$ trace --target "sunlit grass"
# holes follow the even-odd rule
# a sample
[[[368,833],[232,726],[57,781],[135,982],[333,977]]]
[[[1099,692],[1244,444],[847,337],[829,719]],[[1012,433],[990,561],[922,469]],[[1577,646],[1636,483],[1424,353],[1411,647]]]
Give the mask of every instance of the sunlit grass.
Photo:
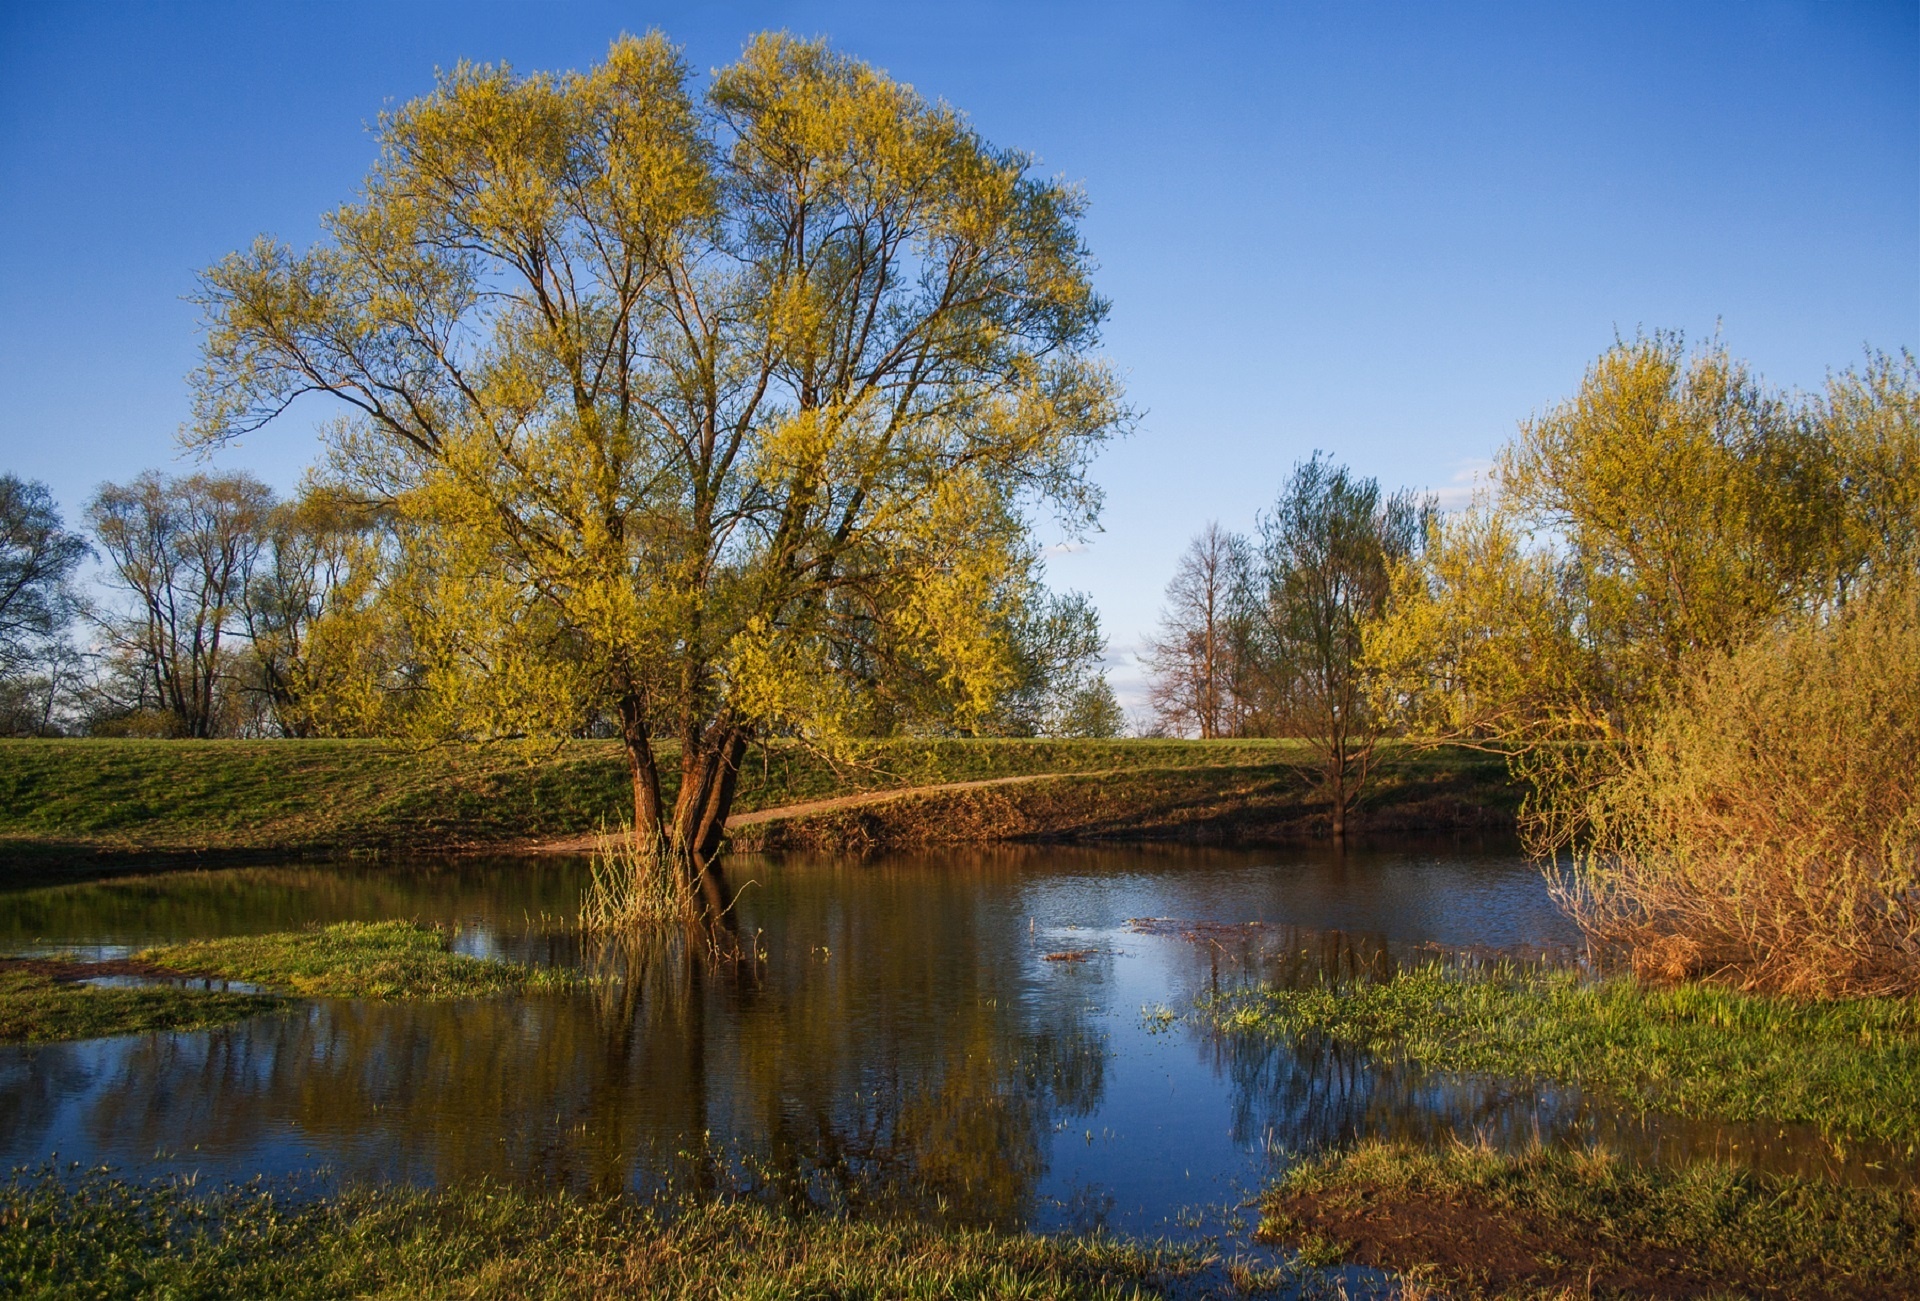
[[[438,1190],[362,1189],[296,1205],[258,1186],[207,1191],[182,1182],[135,1184],[96,1173],[70,1181],[46,1170],[0,1189],[0,1276],[26,1297],[101,1299],[166,1296],[237,1298],[370,1297],[714,1298],[1120,1298],[1160,1294],[1153,1284],[1194,1270],[1193,1257],[1136,1247],[1105,1236],[1050,1237],[784,1214],[747,1201],[676,1201],[660,1204],[480,1185]]]
[[[302,931],[203,940],[144,951],[137,958],[174,971],[241,981],[301,996],[373,999],[431,999],[473,997],[568,986],[576,979],[571,972],[452,953],[450,936],[442,929],[401,921],[341,923]]]
[[[400,849],[429,851],[584,835],[632,817],[632,782],[617,742],[577,741],[542,745],[415,747],[377,740],[179,741],[101,740],[0,740],[0,843],[19,865],[114,853],[295,852]],[[1035,774],[1216,769],[1226,772],[1276,770],[1300,755],[1299,743],[1285,740],[1022,740],[978,739],[860,741],[834,762],[795,744],[777,741],[750,751],[741,767],[734,810],[741,813],[864,792]],[[1516,798],[1500,761],[1462,750],[1406,755],[1407,790],[1420,799],[1438,782],[1464,797],[1510,809]],[[677,771],[670,745],[661,754],[666,797],[672,799]],[[1382,786],[1382,802],[1397,798],[1391,780]]]
[[[1501,1153],[1480,1145],[1454,1144],[1433,1148],[1383,1140],[1301,1162],[1263,1198],[1262,1237],[1308,1251],[1321,1264],[1357,1255],[1439,1285],[1445,1296],[1727,1295],[1812,1296],[1907,1295],[1920,1287],[1920,1191],[1756,1174],[1714,1161],[1677,1168],[1635,1165],[1603,1149],[1538,1147],[1522,1153]]]
[[[163,977],[151,985],[104,987],[84,982],[89,965],[75,961],[59,972],[0,968],[0,1042],[45,1042],[157,1031],[192,1030],[233,1021],[281,1005],[284,996],[372,999],[438,999],[478,997],[569,987],[582,979],[574,972],[455,954],[446,931],[403,921],[351,922],[301,931],[205,940],[152,949],[136,955],[135,963],[183,977],[254,985],[259,992],[241,992],[167,983]]]
[[[1405,971],[1386,981],[1228,992],[1203,1006],[1203,1016],[1225,1030],[1289,1036],[1319,1036],[1433,1070],[1543,1077],[1572,1082],[1630,1105],[1726,1121],[1805,1122],[1837,1140],[1879,1140],[1913,1152],[1920,1149],[1920,999],[1876,998],[1814,1003],[1743,994],[1710,986],[1649,987],[1624,978],[1591,983],[1572,973],[1503,968],[1474,973],[1436,964]]]

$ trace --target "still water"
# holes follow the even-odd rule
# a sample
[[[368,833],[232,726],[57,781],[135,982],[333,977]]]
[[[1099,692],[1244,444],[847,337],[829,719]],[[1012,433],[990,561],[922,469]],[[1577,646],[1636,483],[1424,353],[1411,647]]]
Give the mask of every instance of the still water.
[[[307,1003],[212,1031],[0,1049],[0,1160],[13,1167],[58,1158],[146,1173],[197,1171],[218,1179],[301,1173],[432,1182],[482,1177],[604,1190],[682,1179],[739,1181],[778,1197],[856,1209],[878,1205],[957,1222],[1114,1230],[1175,1237],[1235,1230],[1238,1209],[1290,1158],[1364,1135],[1486,1134],[1499,1143],[1600,1137],[1657,1160],[1719,1153],[1792,1168],[1820,1146],[1787,1131],[1744,1133],[1610,1111],[1565,1089],[1388,1068],[1346,1051],[1237,1039],[1150,1015],[1245,978],[1321,979],[1327,970],[1377,969],[1431,946],[1564,953],[1576,940],[1536,868],[1509,850],[1411,846],[1353,851],[1027,848],[864,860],[736,859],[740,923],[767,953],[752,979],[719,974],[673,949],[612,949],[583,940],[574,927],[586,862],[562,858],[296,867],[180,873],[0,895],[0,952],[75,951],[106,957],[162,942],[354,919],[411,918],[455,926],[461,951],[618,974],[584,993],[432,1004]],[[1141,917],[1227,924],[1235,929],[1128,925]]]

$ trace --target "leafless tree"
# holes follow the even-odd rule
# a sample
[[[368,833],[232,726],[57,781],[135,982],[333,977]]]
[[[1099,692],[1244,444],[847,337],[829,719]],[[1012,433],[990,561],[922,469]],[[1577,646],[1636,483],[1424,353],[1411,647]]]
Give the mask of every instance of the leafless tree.
[[[1189,544],[1166,591],[1159,632],[1147,640],[1144,659],[1150,674],[1149,698],[1156,720],[1172,732],[1196,733],[1207,739],[1240,734],[1244,716],[1241,682],[1247,626],[1247,597],[1252,550],[1245,539],[1211,521]]]
[[[171,734],[199,738],[215,735],[234,657],[232,647],[252,571],[264,545],[274,496],[264,484],[244,473],[171,478],[150,470],[126,485],[103,484],[87,508],[86,519],[112,569],[111,583],[128,597],[122,608],[94,611],[94,620],[134,690],[127,708],[159,714]]]

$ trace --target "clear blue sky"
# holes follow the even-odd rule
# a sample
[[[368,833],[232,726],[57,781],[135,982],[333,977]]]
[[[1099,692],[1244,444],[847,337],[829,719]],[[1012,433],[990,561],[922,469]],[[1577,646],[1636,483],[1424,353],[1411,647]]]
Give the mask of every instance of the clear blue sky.
[[[79,4],[0,0],[0,468],[49,482],[72,519],[97,483],[175,461],[197,342],[193,273],[262,231],[304,244],[321,212],[351,196],[375,153],[365,127],[383,106],[429,90],[434,70],[467,58],[538,70],[589,65],[620,30],[664,29],[702,70],[729,61],[756,29],[818,35],[968,112],[989,140],[1037,153],[1045,170],[1085,184],[1099,287],[1114,303],[1107,346],[1144,418],[1137,436],[1102,457],[1106,531],[1051,562],[1054,582],[1090,591],[1104,613],[1124,697],[1135,675],[1128,652],[1152,625],[1177,552],[1208,517],[1248,529],[1295,461],[1319,446],[1390,486],[1450,487],[1484,461],[1520,418],[1566,394],[1615,332],[1661,326],[1723,337],[1774,382],[1813,387],[1864,348],[1920,347],[1920,4],[1744,1],[1737,3],[906,4],[574,3]],[[308,422],[265,433],[219,459],[289,488],[315,451]]]

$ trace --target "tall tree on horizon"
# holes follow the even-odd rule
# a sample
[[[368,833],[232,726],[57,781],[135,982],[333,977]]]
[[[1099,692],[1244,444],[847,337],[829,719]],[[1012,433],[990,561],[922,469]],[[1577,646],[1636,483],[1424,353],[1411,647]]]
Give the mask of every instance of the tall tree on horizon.
[[[1407,490],[1383,495],[1376,479],[1358,478],[1317,452],[1297,466],[1271,511],[1261,518],[1256,601],[1252,621],[1261,710],[1266,731],[1305,740],[1315,758],[1307,772],[1328,803],[1332,835],[1344,837],[1351,812],[1375,770],[1379,744],[1392,722],[1374,703],[1364,645],[1366,630],[1387,611],[1396,566],[1418,552],[1433,514],[1431,501]]]
[[[1158,631],[1146,641],[1150,704],[1160,724],[1208,739],[1238,735],[1245,719],[1246,659],[1252,554],[1247,540],[1210,520],[1190,543],[1168,585]]]
[[[135,686],[136,702],[167,718],[175,735],[203,740],[216,734],[222,694],[230,684],[249,579],[264,545],[274,497],[266,486],[245,473],[169,477],[150,470],[124,485],[103,484],[86,508],[86,519],[113,572],[110,582],[130,598],[126,609],[96,610],[92,617]]]

